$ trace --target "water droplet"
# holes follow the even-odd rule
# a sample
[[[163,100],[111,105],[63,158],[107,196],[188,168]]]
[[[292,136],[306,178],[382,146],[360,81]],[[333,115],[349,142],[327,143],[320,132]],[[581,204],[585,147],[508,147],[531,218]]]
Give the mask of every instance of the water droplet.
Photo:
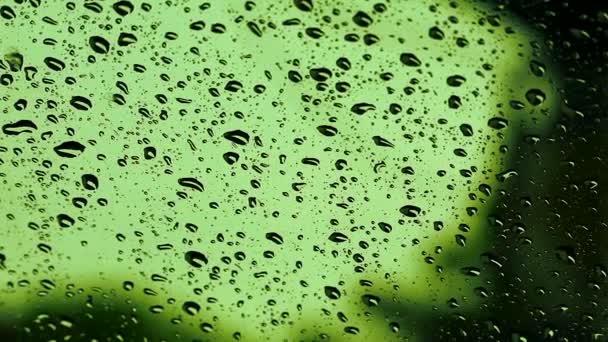
[[[461,132],[463,135],[464,136],[469,137],[473,135],[473,130],[470,124],[461,124],[459,127]]]
[[[7,135],[18,135],[24,133],[32,133],[38,128],[32,121],[28,120],[20,120],[14,123],[9,123],[2,126],[2,132]]]
[[[125,16],[133,12],[134,8],[133,4],[131,2],[127,1],[118,1],[112,5],[112,7],[115,11],[115,12],[121,16]]]
[[[61,214],[57,215],[57,220],[60,227],[64,228],[68,228],[72,226],[75,222],[75,220],[66,214]]]
[[[332,73],[329,69],[325,68],[321,67],[323,68],[311,68],[309,72],[311,77],[316,81],[320,82],[324,82],[328,80],[332,75]]]
[[[325,286],[324,288],[324,292],[326,296],[330,299],[335,300],[339,299],[341,296],[340,289],[339,291],[336,287],[330,286]]]
[[[460,75],[452,75],[447,78],[447,84],[450,86],[454,87],[458,87],[465,83],[466,79],[466,78]]]
[[[421,210],[422,209],[418,207],[413,205],[407,205],[402,207],[401,207],[399,211],[404,215],[408,217],[416,217],[420,214]]]
[[[189,251],[185,253],[185,260],[192,266],[198,268],[200,268],[208,263],[208,259],[207,258],[204,254],[197,251]]]
[[[258,25],[254,22],[251,21],[247,23],[247,25],[251,32],[255,34],[256,36],[261,37],[262,37],[262,32]]]
[[[422,64],[421,62],[415,54],[411,53],[402,53],[400,56],[400,60],[404,65],[413,67],[417,67],[421,65]]]
[[[39,250],[43,252],[48,254],[49,253],[53,250],[52,249],[50,245],[42,243],[39,243],[37,246]]]
[[[305,33],[310,37],[314,39],[318,39],[324,36],[324,32],[320,29],[315,27],[309,27],[311,28],[306,28]]]
[[[122,47],[128,46],[137,42],[137,37],[133,34],[131,33],[121,32],[118,37],[117,44]]]
[[[293,0],[293,2],[296,7],[297,8],[302,11],[308,12],[312,10],[313,8],[313,1],[311,0]]]
[[[228,140],[238,145],[245,145],[249,142],[249,138],[250,138],[249,134],[243,131],[239,130],[235,130],[233,131],[229,131],[223,134],[223,137]]]
[[[52,57],[47,57],[43,60],[49,69],[50,69],[54,71],[61,71],[65,68],[65,64],[62,60]]]
[[[369,111],[373,111],[377,108],[372,104],[361,102],[363,103],[358,103],[354,104],[351,108],[351,112],[356,113],[354,114],[362,115]]]
[[[386,233],[390,233],[392,230],[392,226],[390,224],[383,222],[379,222],[378,225],[381,230]]]
[[[444,39],[445,35],[443,31],[438,27],[436,26],[434,26],[429,29],[429,37],[436,40],[440,40]]]
[[[328,239],[333,242],[340,243],[347,241],[348,241],[348,237],[345,235],[339,232],[335,232],[331,234],[330,235]]]
[[[298,72],[294,70],[290,70],[289,72],[288,70],[288,77],[292,82],[297,83],[301,81],[302,79],[302,77],[299,72]]]
[[[361,298],[364,304],[371,307],[376,306],[378,306],[380,302],[380,298],[374,295],[370,294],[366,294],[361,297]]]
[[[344,57],[337,58],[336,65],[343,70],[347,71],[350,70],[351,66],[351,62],[348,59]]]
[[[182,186],[190,188],[200,192],[203,192],[204,188],[203,184],[198,180],[195,178],[190,177],[186,177],[184,178],[179,178],[178,180],[178,184]]]
[[[532,60],[529,65],[530,70],[535,76],[539,77],[543,77],[546,71],[546,67],[543,63],[536,60]]]
[[[353,22],[359,26],[363,27],[367,27],[371,25],[373,22],[372,18],[366,13],[362,11],[358,11],[352,18]]]
[[[103,11],[103,7],[98,3],[96,2],[88,2],[83,4],[83,7],[94,12],[95,13],[99,14],[100,13]]]
[[[531,105],[536,106],[540,105],[545,101],[546,97],[545,93],[539,89],[531,89],[527,91],[525,96],[527,100]]]
[[[268,232],[270,233],[266,233],[265,237],[270,241],[274,242],[275,244],[279,245],[283,244],[283,240],[282,236],[277,233],[273,232]]]
[[[196,315],[199,311],[200,311],[201,307],[198,303],[191,301],[187,301],[183,303],[182,308],[183,311],[192,316]]]
[[[154,314],[159,314],[163,312],[164,311],[164,307],[161,305],[154,305],[149,307],[149,311]]]
[[[555,254],[557,258],[561,261],[566,263],[572,265],[576,264],[576,256],[574,248],[570,246],[560,246],[555,249]]]
[[[105,38],[98,36],[91,36],[89,39],[89,45],[94,52],[101,54],[106,54],[108,53],[110,48],[110,44]]]
[[[203,332],[208,333],[212,332],[214,330],[212,325],[209,323],[202,323],[201,325],[200,323],[200,328]]]
[[[56,153],[61,157],[68,158],[74,158],[80,155],[85,150],[85,146],[75,141],[66,141],[57,146],[53,148]]]
[[[157,154],[155,147],[149,146],[148,146],[144,148],[144,157],[146,160],[150,160],[156,157],[156,152]]]
[[[379,136],[373,136],[372,138],[375,144],[375,145],[383,147],[389,147],[393,148],[395,146],[391,142],[384,138]]]
[[[89,174],[83,174],[81,178],[81,182],[83,186],[86,190],[97,190],[99,184],[98,179],[95,175]]]
[[[515,110],[520,110],[524,108],[525,108],[525,104],[523,102],[515,100],[510,100],[509,103],[510,107]]]
[[[19,53],[15,52],[4,55],[4,58],[9,65],[10,70],[13,72],[17,72],[21,70],[23,65],[24,59],[23,55]],[[0,11],[1,13],[1,8]]]
[[[513,176],[518,176],[518,172],[517,171],[513,169],[509,169],[496,175],[496,179],[500,181],[500,182],[504,182],[510,178],[515,177]]]
[[[204,21],[200,20],[198,21],[192,22],[189,26],[190,29],[195,31],[199,31],[204,29],[205,27],[206,26]]]
[[[359,328],[352,326],[348,326],[344,328],[344,331],[349,334],[357,335],[359,332],[360,331]]]
[[[91,109],[92,107],[92,103],[88,98],[81,96],[72,96],[70,103],[75,109],[83,111],[87,111]]]
[[[328,125],[321,125],[317,127],[317,129],[322,135],[330,137],[335,136],[338,132],[338,131],[335,127]]]
[[[461,267],[461,272],[465,275],[475,277],[479,276],[481,274],[481,270],[479,268],[475,267],[463,267],[462,269]]]
[[[509,122],[507,119],[498,117],[495,117],[490,119],[489,120],[487,124],[491,128],[499,130],[508,127]]]
[[[124,281],[123,284],[123,289],[127,291],[131,291],[134,287],[134,283],[130,281]]]
[[[448,100],[448,104],[449,108],[453,109],[457,109],[461,107],[462,105],[462,101],[460,97],[456,95],[451,95]]]
[[[236,92],[240,90],[244,86],[239,81],[233,80],[231,80],[226,84],[224,89],[231,92]]]
[[[11,7],[7,6],[1,6],[0,9],[0,16],[5,19],[10,20],[15,19],[16,17],[16,15],[14,11]]]

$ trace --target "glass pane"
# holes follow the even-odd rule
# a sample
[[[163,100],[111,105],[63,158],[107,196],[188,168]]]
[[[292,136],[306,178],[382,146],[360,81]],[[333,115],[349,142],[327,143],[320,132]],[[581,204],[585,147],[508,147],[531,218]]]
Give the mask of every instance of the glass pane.
[[[608,6],[600,2],[441,0],[332,1],[328,0],[114,1],[7,0],[0,5],[0,223],[0,337],[7,341],[352,341],[572,341],[605,340],[604,283],[607,274],[601,240],[606,228],[601,187],[605,167],[605,70]]]

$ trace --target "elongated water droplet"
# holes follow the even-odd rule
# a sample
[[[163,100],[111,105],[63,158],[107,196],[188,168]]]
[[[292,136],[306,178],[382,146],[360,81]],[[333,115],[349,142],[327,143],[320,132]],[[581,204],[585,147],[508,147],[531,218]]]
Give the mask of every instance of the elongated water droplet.
[[[265,237],[270,241],[274,242],[275,244],[279,245],[283,244],[283,240],[282,236],[277,233],[273,232],[269,232],[271,233],[266,233]]]
[[[404,215],[408,217],[416,217],[420,214],[421,210],[422,209],[418,207],[413,205],[407,205],[400,208],[400,212]]]
[[[80,155],[85,150],[85,146],[75,141],[67,141],[58,145],[53,148],[56,153],[61,157],[68,158],[74,158]]]
[[[249,134],[241,130],[235,130],[233,131],[229,131],[223,134],[223,137],[228,140],[238,145],[247,145],[248,142],[250,137]]]
[[[330,235],[328,239],[333,242],[339,243],[343,242],[348,241],[348,237],[345,235],[339,232],[335,232],[331,234]]]
[[[373,23],[373,19],[366,13],[362,11],[358,11],[352,18],[353,22],[359,26],[363,27],[367,27],[371,25]]]
[[[189,251],[185,253],[185,260],[192,266],[198,268],[200,268],[208,263],[208,259],[207,258],[203,253],[196,251]]]
[[[545,100],[546,99],[546,95],[542,90],[538,89],[531,89],[527,91],[525,96],[527,100],[530,104],[534,106],[538,106],[542,104]]]
[[[43,60],[49,69],[50,69],[54,71],[61,71],[65,68],[65,64],[63,61],[53,57],[47,57]]]
[[[340,292],[336,287],[330,286],[325,286],[324,288],[324,292],[326,296],[330,299],[335,300],[339,299],[341,297],[341,293]]]
[[[411,53],[402,53],[400,56],[400,60],[404,65],[413,67],[417,67],[421,65],[422,64],[420,60],[415,54]]]
[[[375,145],[383,147],[394,147],[394,143],[393,145],[391,142],[384,138],[379,136],[373,136],[372,138],[375,144]]]
[[[312,10],[313,8],[313,0],[293,0],[295,7],[302,11],[308,12]]]
[[[354,104],[351,108],[351,112],[356,113],[354,114],[362,115],[369,111],[373,111],[377,108],[372,104],[371,104],[363,102],[362,103],[358,103]]]
[[[327,136],[329,137],[334,136],[338,133],[338,131],[335,127],[328,125],[320,125],[322,126],[318,126],[317,129],[322,135]]]
[[[101,54],[106,54],[108,53],[110,48],[110,44],[105,38],[98,36],[91,36],[89,39],[89,45],[94,52]]]
[[[78,110],[87,111],[91,109],[92,107],[92,103],[88,98],[81,96],[73,96],[70,101],[70,103],[74,108]]]
[[[204,188],[203,184],[198,180],[195,178],[189,177],[185,177],[183,178],[179,178],[178,180],[178,184],[182,186],[196,190],[196,191],[203,192]]]
[[[89,174],[85,174],[81,176],[81,182],[83,187],[87,190],[97,190],[99,183],[98,179],[95,175]]]
[[[28,120],[20,120],[14,123],[9,123],[2,126],[2,130],[4,134],[9,135],[18,135],[24,133],[32,133],[38,128],[32,121]]]
[[[191,301],[185,301],[182,306],[182,310],[189,315],[193,316],[197,314],[200,311],[201,307],[198,303]]]
[[[133,4],[131,2],[127,1],[118,1],[112,5],[112,7],[118,15],[125,16],[133,12],[134,8]]]

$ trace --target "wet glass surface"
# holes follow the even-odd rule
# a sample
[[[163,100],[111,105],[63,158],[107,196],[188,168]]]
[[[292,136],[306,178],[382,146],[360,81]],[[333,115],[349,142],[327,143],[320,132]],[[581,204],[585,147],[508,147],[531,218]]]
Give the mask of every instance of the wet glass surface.
[[[7,0],[0,5],[0,337],[7,341],[584,341],[606,340],[606,254],[602,248],[606,223],[602,187],[606,166],[605,112],[608,5],[589,1],[339,1],[322,0],[194,1],[81,1]]]

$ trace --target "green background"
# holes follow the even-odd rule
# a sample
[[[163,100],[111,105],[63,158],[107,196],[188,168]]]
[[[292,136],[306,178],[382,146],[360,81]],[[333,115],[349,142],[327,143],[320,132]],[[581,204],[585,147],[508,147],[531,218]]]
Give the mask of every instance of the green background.
[[[480,286],[492,290],[501,268],[481,266],[496,242],[487,218],[496,207],[497,175],[509,169],[509,161],[518,155],[513,143],[525,135],[540,135],[553,125],[559,104],[559,72],[543,54],[541,36],[503,9],[476,2],[393,1],[382,14],[369,1],[315,1],[311,12],[300,11],[291,1],[257,1],[250,11],[242,1],[211,2],[209,9],[188,1],[153,3],[147,13],[137,1],[131,13],[121,17],[108,2],[98,2],[104,9],[99,14],[76,3],[74,10],[61,1],[47,1],[36,7],[35,3],[11,4],[17,18],[3,20],[0,35],[4,55],[23,54],[23,67],[34,66],[39,72],[28,81],[23,70],[9,72],[16,81],[2,88],[2,125],[28,119],[38,126],[34,132],[0,136],[2,235],[0,253],[6,256],[0,305],[8,329],[27,341],[28,336],[100,338],[122,334],[124,340],[232,339],[237,330],[243,340],[318,340],[323,332],[332,340],[425,340],[421,333],[433,316],[454,313],[474,317],[488,300],[478,296]],[[52,149],[65,141],[79,141],[86,149],[75,158],[62,158]],[[326,91],[318,90],[308,70],[323,66],[333,71]],[[90,36],[102,36],[111,44],[108,53],[95,53],[88,44]],[[209,261],[199,269],[184,260],[187,251],[201,251]],[[237,129],[250,134],[247,145],[236,145],[222,135]],[[542,89],[547,98],[537,107],[525,98],[529,89]],[[205,186],[202,192],[179,185],[178,178],[195,177]],[[73,95],[89,98],[93,106],[84,112],[69,104]],[[358,27],[351,18],[360,10],[374,18],[370,27]],[[96,190],[87,190],[80,181],[83,174],[94,174],[100,182]],[[414,53],[423,64],[414,68],[400,62],[401,53]],[[372,103],[376,109],[359,116],[350,110],[355,103]],[[128,46],[118,46],[120,32],[133,32],[138,41]],[[55,72],[44,63],[46,56],[63,60],[66,68]],[[540,61],[550,70],[541,78],[532,73],[530,61]],[[202,310],[192,317],[181,310],[185,301],[197,302]],[[407,204],[422,208],[417,218],[406,217],[398,210]],[[510,125],[498,131],[487,124],[494,117],[506,118]],[[324,286],[338,287],[342,296],[334,301],[324,294]],[[57,214],[68,214],[76,223],[64,229],[58,223]],[[368,293],[380,298],[380,305],[369,308],[361,298]],[[445,80],[456,74],[467,79],[460,87],[451,87]],[[229,166],[222,156],[228,151],[239,153],[239,162]],[[348,57],[352,66],[347,72],[335,66],[337,58]],[[327,138],[316,127],[334,125],[339,133]],[[316,40],[305,33],[310,26],[323,29],[324,36]],[[428,31],[437,25],[446,35],[441,41],[430,37]],[[349,240],[338,244],[327,239],[334,232],[344,233]],[[232,78],[244,86],[235,93],[223,89]],[[463,100],[460,109],[449,108],[448,99],[455,94]],[[71,204],[74,196],[88,199],[87,207],[80,209]],[[271,231],[283,236],[279,246],[264,237]],[[479,277],[463,275],[463,267],[481,268]],[[362,37],[371,32],[381,39],[368,47]],[[373,136],[385,137],[394,147],[376,146]],[[348,82],[351,87],[345,94],[335,90],[335,82]],[[297,70],[304,78],[296,83],[288,79],[288,71]],[[189,24],[198,20],[206,22],[203,31],[190,30]],[[255,22],[261,28],[261,38],[248,29],[247,22]],[[154,146],[156,158],[144,159],[144,147]],[[473,136],[464,136],[459,128],[463,123],[473,127]],[[29,104],[19,112],[13,104],[23,97]],[[210,31],[214,23],[226,25],[224,34]],[[302,158],[318,158],[318,166],[302,164]],[[361,36],[357,43],[344,40],[348,32]],[[212,324],[213,332],[203,333],[199,326],[204,322]],[[484,183],[494,190],[489,197],[478,189]],[[284,26],[282,21],[298,17],[300,25]],[[385,234],[377,223],[388,222],[393,230]],[[335,169],[338,158],[348,161],[344,170]],[[456,234],[466,236],[466,247],[457,244]],[[396,103],[404,110],[394,115],[388,109]],[[128,94],[115,86],[118,80],[128,85]],[[345,327],[358,327],[358,335],[346,334]],[[53,248],[48,254],[37,247],[41,242]],[[148,312],[155,304],[163,307],[162,314]],[[267,88],[261,95],[252,90],[259,83]],[[134,72],[133,64],[145,65],[145,73]],[[114,102],[114,93],[125,97],[124,105]],[[132,291],[123,290],[123,281],[134,282]],[[455,43],[461,36],[470,43],[464,48]],[[522,110],[510,107],[512,100],[523,102]],[[454,155],[457,148],[466,150],[466,158]],[[462,169],[474,170],[469,178],[461,176]],[[455,312],[447,301],[452,299],[460,305]],[[42,43],[47,37],[57,42],[53,47]],[[52,289],[45,289],[41,281],[52,280]],[[372,287],[360,286],[361,279],[372,281]],[[171,250],[158,250],[160,244],[172,244]],[[390,322],[398,322],[399,332],[392,332]],[[188,222],[199,227],[195,233],[187,229]],[[444,223],[441,231],[434,230],[436,220]],[[163,93],[168,100],[160,104],[156,96]],[[401,171],[408,166],[415,170],[412,176]],[[245,260],[235,260],[236,252],[244,252]],[[415,90],[410,96],[402,89],[409,85]],[[468,224],[470,232],[459,231],[460,224]],[[166,39],[166,32],[175,32],[177,39]],[[468,216],[466,208],[476,208],[476,215]],[[382,80],[382,73],[392,73],[391,80]],[[274,252],[274,258],[263,257],[265,250]],[[213,96],[208,88],[217,88],[220,96]],[[144,288],[153,289],[156,295],[145,295]],[[167,279],[154,282],[154,273]],[[349,320],[340,322],[339,311]]]

